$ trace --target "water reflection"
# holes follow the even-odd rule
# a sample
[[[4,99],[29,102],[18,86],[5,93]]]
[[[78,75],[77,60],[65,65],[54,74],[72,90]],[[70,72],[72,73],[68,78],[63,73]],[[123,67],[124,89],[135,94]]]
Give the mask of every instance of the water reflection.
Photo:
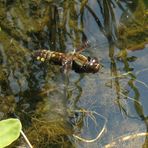
[[[145,6],[141,0],[131,1],[98,0],[94,1],[85,0],[79,1],[47,1],[38,1],[12,2],[5,0],[0,2],[0,25],[1,29],[0,44],[0,99],[2,106],[0,110],[0,119],[8,117],[10,113],[16,113],[20,118],[33,145],[37,147],[59,146],[68,147],[95,147],[109,143],[114,138],[124,134],[129,130],[131,134],[141,124],[145,124],[146,129],[148,129],[147,116],[144,110],[144,104],[141,98],[141,92],[137,84],[138,77],[135,73],[136,66],[133,65],[141,55],[134,56],[134,53],[130,54],[129,50],[143,49],[147,41],[147,22]],[[90,40],[92,46],[85,50],[83,54],[91,56],[95,55],[99,58],[104,59],[103,67],[99,74],[77,74],[71,71],[65,80],[60,71],[60,67],[54,65],[38,63],[32,58],[31,54],[33,51],[42,48],[64,52],[70,52],[87,40]],[[74,126],[81,123],[77,130],[80,132],[85,128],[83,120],[87,117],[80,113],[76,116],[75,112],[69,115],[69,111],[80,110],[83,109],[94,110],[109,119],[108,127],[108,131],[98,142],[88,145],[79,141],[73,142],[76,139],[71,135],[75,132]],[[120,128],[119,123],[125,126],[122,121],[123,119],[128,125],[126,130],[122,130],[118,133]],[[90,135],[88,131],[83,137],[92,136],[97,133],[93,131]],[[92,121],[88,121],[89,127],[93,129]],[[98,126],[104,123],[97,118]],[[147,146],[147,136],[143,145]],[[109,88],[105,83],[109,81]],[[126,122],[124,116],[128,118]],[[121,75],[124,73],[128,75]],[[117,124],[116,121],[120,122]]]
[[[133,71],[133,69],[134,68],[130,67],[130,63],[128,63],[128,58],[129,58],[127,53],[123,55],[125,56],[121,58],[124,66],[123,68],[126,73],[125,72],[124,77],[126,74],[126,79],[128,79],[126,83],[127,83],[125,89],[122,85],[121,80],[123,77],[120,75],[118,70],[117,67],[116,57],[114,55],[114,47],[111,45],[109,52],[110,57],[111,61],[111,66],[110,71],[111,69],[111,74],[113,77],[112,81],[111,82],[112,85],[110,86],[114,86],[116,91],[116,96],[117,100],[116,100],[121,112],[125,113],[124,114],[130,118],[133,118],[138,120],[140,119],[145,122],[146,129],[148,128],[147,123],[147,117],[144,113],[144,111],[143,106],[141,102],[140,93],[138,87],[137,87],[135,82],[137,81],[143,84],[144,86],[143,82],[137,80],[137,78]],[[127,106],[128,104],[125,105],[123,100],[126,100],[127,103],[130,99],[133,103],[134,107],[137,114],[138,115],[133,116],[132,114],[134,113],[130,112],[129,114]],[[108,145],[105,147],[113,147],[117,145],[115,143],[117,142],[118,146],[119,145],[118,140],[113,144],[113,142],[110,146]],[[148,135],[144,134],[146,137],[145,141],[143,145],[143,146],[147,146],[147,136]],[[133,97],[129,97],[131,93],[132,91]],[[119,142],[122,142],[122,140],[120,139],[121,141]],[[125,50],[124,52],[126,52]],[[133,62],[132,60],[131,62]],[[131,137],[132,139],[132,136]]]

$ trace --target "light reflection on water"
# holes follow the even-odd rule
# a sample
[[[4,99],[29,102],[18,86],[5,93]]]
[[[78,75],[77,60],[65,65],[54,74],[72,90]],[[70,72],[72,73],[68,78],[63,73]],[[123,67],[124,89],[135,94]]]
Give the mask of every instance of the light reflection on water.
[[[5,11],[9,11],[9,16],[6,21],[11,24],[7,27],[1,22],[2,33],[0,51],[1,56],[0,61],[1,65],[0,82],[0,100],[7,99],[0,111],[3,115],[0,119],[9,117],[9,114],[14,112],[19,115],[21,120],[25,125],[26,131],[33,145],[42,147],[42,143],[48,147],[51,144],[67,146],[80,147],[101,147],[113,141],[118,137],[125,135],[130,135],[134,133],[147,132],[148,124],[147,122],[148,104],[146,95],[148,91],[147,85],[148,81],[147,76],[148,70],[142,71],[148,68],[147,59],[147,46],[142,50],[132,52],[124,49],[136,46],[128,37],[122,38],[124,34],[118,37],[118,28],[122,22],[124,33],[127,26],[125,24],[132,23],[127,19],[128,11],[131,4],[121,2],[113,3],[105,0],[103,1],[88,1],[79,2],[75,1],[71,2],[63,2],[47,6],[46,3],[39,4],[28,2],[24,3],[26,10],[21,7],[17,10],[18,3],[8,4],[12,7]],[[84,40],[90,40],[91,46],[84,51],[84,55],[95,56],[98,58],[103,66],[98,74],[78,74],[72,71],[69,74],[66,81],[60,71],[60,67],[48,64],[41,64],[35,61],[31,55],[33,50],[40,48],[47,48],[67,52],[71,51]],[[106,130],[98,140],[92,143],[86,143],[77,140],[71,135],[76,132],[86,138],[93,138],[103,126],[104,122],[101,118],[91,120],[87,119],[87,115],[79,114],[75,113],[71,114],[70,111],[79,110],[83,109],[96,111],[107,119]],[[117,146],[138,147],[147,142],[144,138],[139,141],[138,136],[133,143],[130,139],[126,144],[121,141],[114,144]],[[21,11],[25,12],[23,20],[21,14],[17,16],[15,11]],[[13,106],[9,100],[11,97],[18,103]],[[14,24],[17,24],[18,33],[12,30]],[[94,131],[93,121],[97,123],[96,130]],[[131,21],[136,12],[131,12]],[[19,27],[21,20],[23,25],[28,27]],[[122,42],[118,42],[116,38],[120,38]],[[15,20],[17,17],[21,17],[19,21]],[[40,142],[35,141],[39,136]],[[60,6],[60,10],[56,11],[58,6]],[[119,14],[114,14],[113,9]],[[11,106],[12,109],[8,110],[6,109]],[[12,16],[15,21],[13,23]],[[31,19],[34,19],[34,24]],[[134,60],[133,56],[137,57]],[[35,131],[38,127],[38,132]],[[87,121],[85,125],[84,120]],[[140,70],[141,73],[137,74]]]

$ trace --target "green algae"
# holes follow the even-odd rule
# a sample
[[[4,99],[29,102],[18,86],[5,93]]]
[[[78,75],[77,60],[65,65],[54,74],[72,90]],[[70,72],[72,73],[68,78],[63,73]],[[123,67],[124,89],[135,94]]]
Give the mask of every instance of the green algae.
[[[139,2],[135,10],[130,18],[128,20],[130,21],[123,21],[124,25],[121,25],[118,30],[119,30],[119,43],[122,42],[121,44],[122,44],[121,46],[133,51],[135,50],[139,50],[144,48],[147,43],[148,45],[148,25],[147,27],[148,21],[148,17],[146,13],[146,8],[143,2],[144,1],[139,1]]]
[[[34,64],[31,55],[33,50],[36,50],[40,48],[46,48],[54,50],[71,51],[73,48],[78,46],[86,36],[84,32],[85,21],[82,21],[86,12],[91,13],[94,18],[94,23],[98,23],[100,19],[97,13],[92,11],[90,8],[87,0],[80,1],[80,7],[77,7],[77,3],[74,1],[67,1],[61,2],[49,0],[42,1],[32,0],[28,1],[6,2],[0,2],[0,43],[1,47],[0,56],[0,84],[1,89],[0,102],[2,102],[0,106],[0,111],[6,114],[17,112],[24,123],[27,135],[34,147],[50,147],[48,146],[57,147],[72,147],[73,145],[69,137],[73,138],[72,135],[74,130],[68,121],[70,116],[67,113],[67,98],[64,98],[61,93],[64,90],[58,85],[64,82],[59,80],[61,75],[59,67],[49,66],[42,64]],[[147,11],[141,0],[132,13],[135,18],[123,23],[117,29],[119,34],[117,43],[119,48],[132,50],[143,49],[148,42]],[[83,89],[75,82],[78,90],[73,93],[73,89],[69,91],[69,97],[78,98],[75,102],[75,107],[81,96],[83,95],[82,101],[84,106],[87,104],[93,103],[92,94],[97,94],[98,88],[104,86],[104,82],[101,86],[97,87],[95,79],[92,83],[86,80],[85,87],[83,84]],[[112,5],[106,1],[103,8],[106,14],[110,12],[112,16],[105,16],[105,24],[102,23],[99,28],[101,31],[104,25],[109,32],[102,33],[106,38],[113,35],[113,28],[118,26],[110,25],[115,21]],[[119,56],[128,62],[127,55],[127,51],[122,50]],[[105,106],[109,100],[105,101],[103,100],[99,105]],[[58,10],[59,6],[63,10],[60,15]],[[72,47],[67,46],[69,40],[71,41]],[[114,64],[111,70],[116,72]],[[112,109],[113,105],[109,108],[107,107],[108,111]],[[29,116],[31,117],[25,117],[24,112]],[[93,89],[94,83],[97,89]],[[118,88],[119,92],[119,86],[115,85],[114,87]],[[129,59],[132,61],[137,60],[136,59]]]

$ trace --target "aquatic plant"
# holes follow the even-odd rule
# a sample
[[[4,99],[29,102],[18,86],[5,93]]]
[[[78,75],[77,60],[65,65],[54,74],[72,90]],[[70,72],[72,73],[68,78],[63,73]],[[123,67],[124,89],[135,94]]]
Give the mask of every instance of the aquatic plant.
[[[20,120],[12,118],[8,119],[0,121],[0,148],[1,148],[5,147],[9,145],[17,139],[18,139],[18,138],[20,135],[22,127]]]
[[[32,146],[29,141],[28,139],[22,130],[22,125],[19,119],[13,118],[8,118],[10,119],[1,120],[0,123],[0,148],[3,148],[10,145],[16,140],[19,138],[20,134],[22,135],[25,141],[29,147],[30,148],[32,148]]]
[[[133,117],[128,106],[129,101],[132,104],[139,118],[147,125],[147,118],[144,112],[144,108],[140,97],[140,93],[136,84],[141,84],[147,87],[146,83],[138,79],[136,74],[133,73],[134,68],[132,64],[137,61],[137,57],[130,57],[128,50],[132,50],[143,49],[147,43],[147,12],[142,0],[132,0],[128,1],[118,0],[98,0],[94,1],[84,0],[81,1],[77,0],[72,1],[66,0],[57,1],[51,0],[38,0],[14,1],[4,0],[0,2],[0,84],[0,119],[9,117],[11,113],[17,113],[23,124],[25,131],[34,147],[49,147],[50,144],[56,146],[74,147],[74,141],[87,143],[101,143],[104,132],[106,129],[106,119],[110,118],[111,112],[112,111],[119,115],[120,113],[129,118]],[[91,46],[83,54],[87,56],[96,56],[101,59],[105,67],[101,70],[99,75],[79,74],[72,73],[71,75],[66,76],[70,83],[64,81],[62,75],[57,67],[49,64],[38,63],[31,57],[33,50],[44,49],[56,52],[67,53],[72,51],[87,40],[90,40]],[[108,120],[114,122],[111,126],[115,125],[117,117],[111,117],[116,120]],[[94,125],[96,131],[92,131],[91,125]],[[19,138],[18,145],[22,142]],[[90,104],[92,108],[87,109]],[[69,109],[71,113],[67,114]],[[124,142],[124,139],[118,141]],[[132,92],[133,96],[131,96],[130,91]],[[106,80],[109,85],[107,87]],[[64,92],[67,95],[63,96]],[[113,134],[108,134],[107,137]],[[131,141],[132,135],[129,139]]]

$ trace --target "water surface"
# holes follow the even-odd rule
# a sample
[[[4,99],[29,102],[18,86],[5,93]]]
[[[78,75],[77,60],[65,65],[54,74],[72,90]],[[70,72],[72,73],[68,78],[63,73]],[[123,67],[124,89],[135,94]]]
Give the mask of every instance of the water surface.
[[[147,76],[148,72],[147,53],[148,46],[147,9],[147,2],[142,0],[132,1],[119,1],[97,0],[91,1],[87,0],[79,1],[54,1],[50,0],[38,1],[29,1],[21,2],[19,1],[13,2],[7,1],[0,1],[0,69],[0,119],[8,118],[15,115],[20,118],[22,123],[24,132],[34,147],[74,147],[78,148],[85,147],[138,147],[147,147],[147,138],[148,122],[147,117],[148,111],[147,106],[148,80]],[[98,73],[94,74],[89,73],[79,74],[71,70],[67,76],[60,72],[61,67],[50,63],[40,63],[32,56],[34,52],[39,49],[46,49],[61,52],[71,52],[88,40],[90,46],[82,52],[85,56],[96,57],[100,60],[102,67]],[[27,146],[23,139],[22,137],[9,147],[23,146]],[[97,135],[102,131],[101,137]]]

